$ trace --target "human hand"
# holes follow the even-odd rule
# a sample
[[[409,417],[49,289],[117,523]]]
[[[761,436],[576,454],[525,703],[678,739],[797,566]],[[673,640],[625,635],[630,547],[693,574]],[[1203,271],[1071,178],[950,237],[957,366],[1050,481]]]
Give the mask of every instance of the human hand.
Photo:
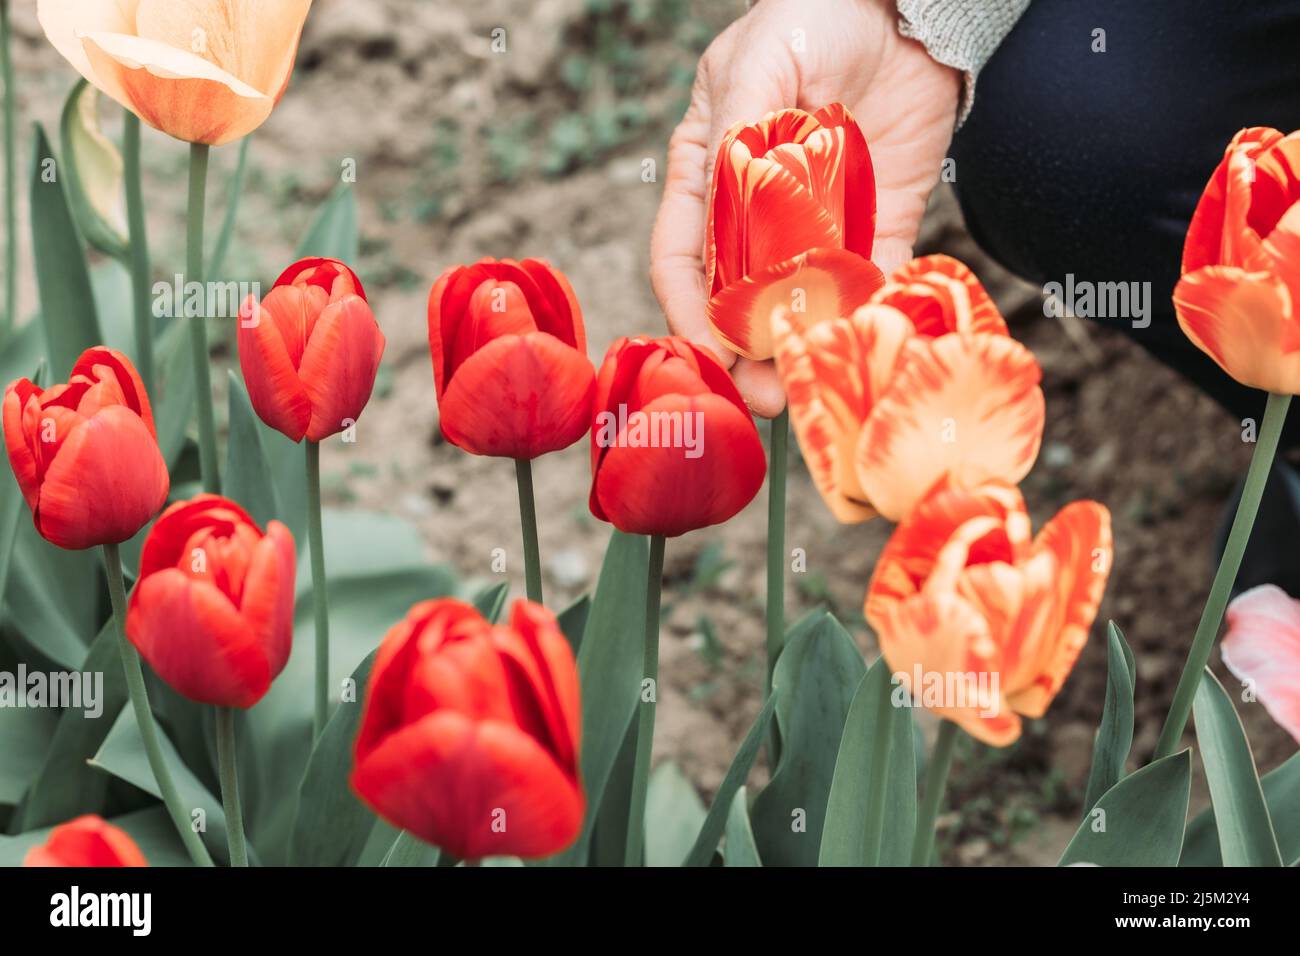
[[[703,251],[713,164],[724,133],[737,122],[752,122],[773,111],[794,106],[811,111],[841,101],[853,112],[871,151],[877,187],[877,217],[873,261],[886,274],[910,258],[929,194],[936,183],[955,123],[962,74],[931,59],[923,46],[898,34],[896,9],[893,0],[763,0],[715,39],[700,60],[690,106],[670,142],[664,192],[651,243],[651,278],[671,331],[712,349],[730,368],[744,398],[756,414],[772,418],[784,407],[785,397],[772,362],[740,358],[719,341],[709,328]]]

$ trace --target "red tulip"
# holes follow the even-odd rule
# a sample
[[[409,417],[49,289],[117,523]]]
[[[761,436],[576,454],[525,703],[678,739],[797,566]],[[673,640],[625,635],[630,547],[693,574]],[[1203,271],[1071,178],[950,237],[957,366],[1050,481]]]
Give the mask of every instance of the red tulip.
[[[569,446],[582,437],[589,425],[594,386],[594,370],[586,352],[585,332],[578,302],[565,276],[542,260],[526,259],[521,261],[484,259],[470,266],[456,266],[443,273],[432,287],[428,305],[428,332],[442,432],[448,441],[473,454],[529,459]]]
[[[241,309],[238,337],[240,363],[253,407],[263,422],[294,440],[319,442],[354,425],[369,400],[386,343],[366,299],[360,280],[346,265],[334,259],[309,258],[290,266],[260,303],[250,297]]]
[[[577,839],[586,803],[579,779],[580,703],[578,677],[573,655],[553,615],[542,606],[521,599],[514,604],[508,626],[490,624],[470,605],[449,598],[418,603],[383,639],[369,677],[352,778],[354,791],[384,819],[462,859],[478,859],[491,855],[542,857],[561,851]]]
[[[751,501],[763,483],[766,467],[764,451],[751,415],[730,376],[714,355],[680,337],[638,338],[615,341],[600,368],[592,429],[591,513],[628,533],[674,536],[729,520]]]
[[[812,114],[795,108],[772,113],[752,124],[737,123],[724,137],[717,156],[711,188],[705,248],[710,325],[721,340],[738,353],[759,360],[772,358],[770,319],[773,308],[803,296],[809,310],[847,316],[884,282],[879,270],[869,261],[874,241],[876,206],[874,171],[865,139],[849,110],[838,102]]]
[[[296,567],[294,542],[286,526],[272,520],[264,534],[238,504],[218,496],[204,494],[168,507],[147,535],[141,557],[139,579],[129,602],[126,635],[167,685],[192,701],[248,709],[264,696],[285,665],[291,650]]]
[[[61,548],[76,549],[125,542],[141,530],[162,508],[169,490],[169,474],[158,446],[149,400],[138,373],[125,355],[102,346],[85,351],[74,366],[69,381],[43,390],[24,378],[8,385],[3,403],[3,426],[10,463],[40,535]]]
[[[29,850],[24,860],[24,867],[144,867],[148,864],[141,850],[126,832],[95,815],[84,815],[54,828],[45,843]]]

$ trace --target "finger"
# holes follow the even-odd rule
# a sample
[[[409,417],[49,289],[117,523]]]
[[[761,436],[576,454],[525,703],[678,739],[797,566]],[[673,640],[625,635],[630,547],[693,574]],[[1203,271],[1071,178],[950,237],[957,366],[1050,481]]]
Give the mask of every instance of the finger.
[[[729,364],[735,357],[710,331],[707,321],[707,297],[703,257],[707,212],[705,166],[705,140],[709,127],[708,93],[705,85],[698,80],[690,109],[670,140],[664,191],[651,237],[651,281],[670,330],[714,351]]]
[[[772,361],[756,361],[744,358],[739,358],[732,370],[733,377],[746,403],[755,414],[764,418],[773,418],[783,410],[786,404],[785,394],[774,365]]]
[[[886,277],[891,276],[893,272],[912,258],[913,254],[913,245],[911,241],[899,238],[885,238],[877,237],[873,246],[871,258],[874,263]]]

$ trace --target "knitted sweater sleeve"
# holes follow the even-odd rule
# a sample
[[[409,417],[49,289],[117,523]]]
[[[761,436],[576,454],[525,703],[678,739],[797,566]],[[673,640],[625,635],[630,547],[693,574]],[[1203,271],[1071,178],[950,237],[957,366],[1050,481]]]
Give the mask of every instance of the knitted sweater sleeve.
[[[978,73],[1029,5],[1030,0],[897,0],[900,33],[923,44],[933,59],[963,72],[965,79],[963,97],[958,116],[958,126],[965,120],[973,103]]]

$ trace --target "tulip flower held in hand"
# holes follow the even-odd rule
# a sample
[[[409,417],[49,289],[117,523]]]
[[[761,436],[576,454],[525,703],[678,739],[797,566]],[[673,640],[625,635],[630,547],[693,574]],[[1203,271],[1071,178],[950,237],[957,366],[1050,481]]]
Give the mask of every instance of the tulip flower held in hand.
[[[373,315],[360,280],[348,266],[337,260],[312,256],[286,268],[260,304],[250,297],[241,310],[238,337],[240,362],[252,406],[263,421],[296,443],[306,439],[308,525],[316,635],[316,665],[314,733],[319,736],[329,715],[329,622],[320,492],[320,442],[343,431],[350,434],[370,398],[386,343]]]
[[[573,445],[588,430],[595,387],[594,370],[586,352],[585,330],[578,301],[565,275],[542,260],[525,259],[521,261],[484,259],[472,265],[451,267],[432,286],[428,303],[428,333],[442,433],[447,440],[473,454],[514,458],[524,539],[527,592],[530,601],[542,602],[542,585],[531,462],[535,457]]]
[[[752,123],[739,122],[726,133],[718,149],[709,196],[705,248],[708,324],[719,341],[747,360],[769,361],[773,355],[771,316],[784,307],[836,315],[849,314],[884,282],[879,270],[870,260],[875,232],[876,206],[875,176],[865,137],[846,106],[836,102],[812,114],[798,109],[780,110]],[[772,420],[767,549],[767,692],[784,639],[785,499],[789,426],[788,407]],[[774,732],[770,756],[775,759],[777,738]]]
[[[1181,739],[1252,530],[1292,396],[1300,391],[1300,222],[1300,131],[1286,136],[1271,128],[1243,128],[1232,140],[1206,186],[1189,226],[1184,248],[1182,274],[1173,297],[1179,324],[1192,342],[1239,382],[1269,392],[1255,448],[1225,547],[1157,746],[1156,758],[1172,755]]]

